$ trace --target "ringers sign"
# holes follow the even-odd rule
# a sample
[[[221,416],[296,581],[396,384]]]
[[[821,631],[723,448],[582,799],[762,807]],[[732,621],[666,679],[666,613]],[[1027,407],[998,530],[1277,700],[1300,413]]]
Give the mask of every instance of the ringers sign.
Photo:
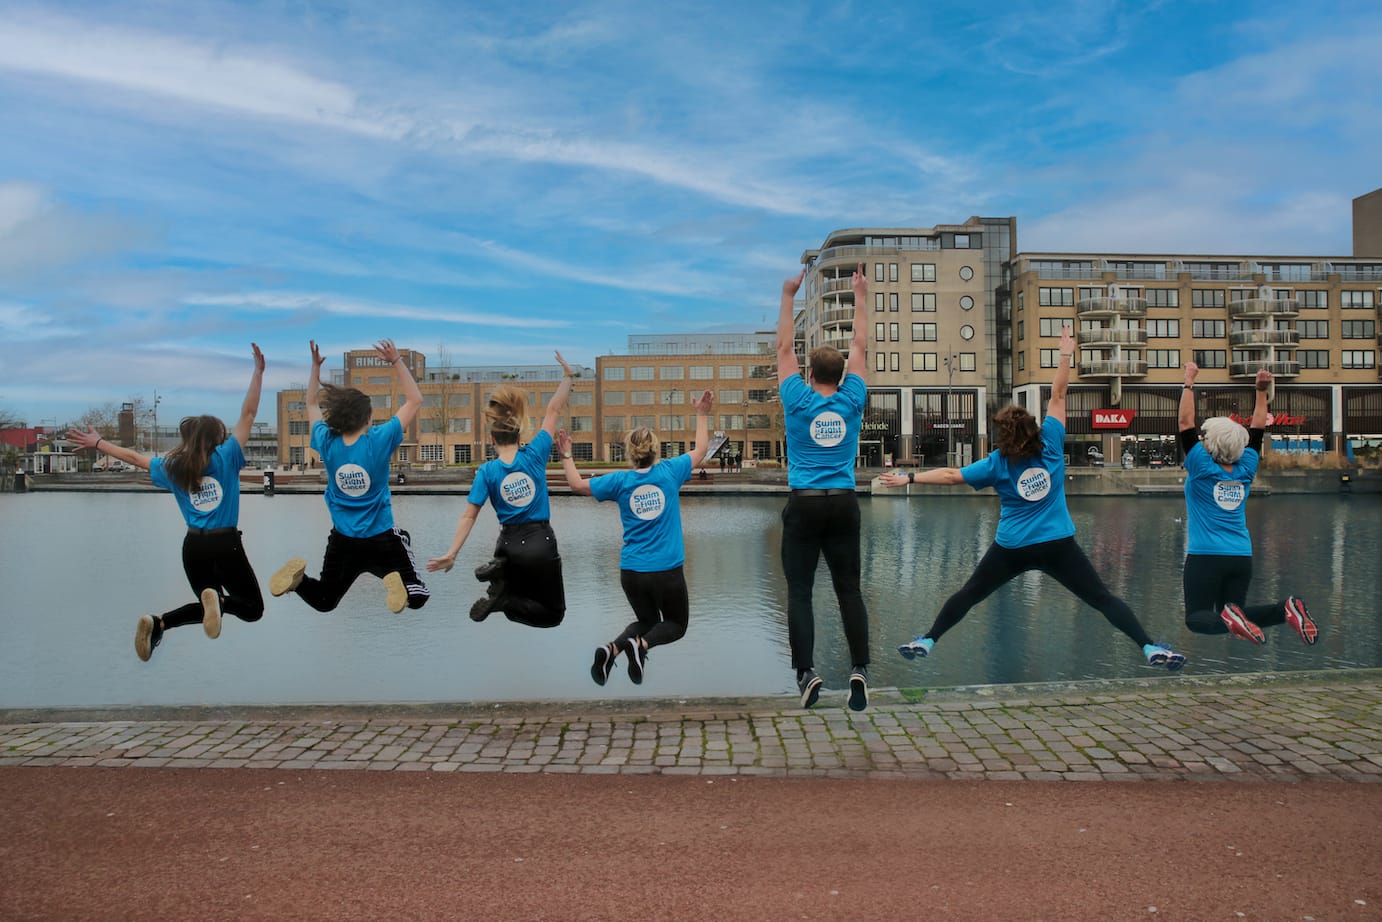
[[[1138,411],[1130,409],[1094,409],[1091,415],[1093,429],[1127,429]]]

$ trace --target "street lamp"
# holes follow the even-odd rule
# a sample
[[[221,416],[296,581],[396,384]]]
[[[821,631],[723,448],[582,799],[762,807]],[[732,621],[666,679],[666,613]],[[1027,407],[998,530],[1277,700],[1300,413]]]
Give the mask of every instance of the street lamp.
[[[153,429],[151,441],[152,453],[154,457],[158,457],[158,418],[157,409],[161,400],[155,388],[152,407],[153,421]]]
[[[946,431],[946,466],[955,466],[952,456],[952,430],[949,415],[954,369],[954,352],[949,350],[943,361],[947,371],[947,388],[945,398],[945,404],[943,408],[943,418]]]
[[[747,389],[742,400],[744,431],[744,437],[743,446],[739,458],[739,466],[742,471],[743,458],[747,454],[749,442],[749,432],[748,409],[749,402]]]

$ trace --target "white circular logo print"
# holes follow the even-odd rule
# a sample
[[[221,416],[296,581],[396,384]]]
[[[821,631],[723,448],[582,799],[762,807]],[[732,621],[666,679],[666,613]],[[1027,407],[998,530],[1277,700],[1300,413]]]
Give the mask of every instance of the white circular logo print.
[[[1240,481],[1217,481],[1214,486],[1213,496],[1216,504],[1222,509],[1229,511],[1235,510],[1241,506],[1246,498],[1246,489]]]
[[[810,425],[810,435],[813,441],[823,447],[835,447],[845,440],[847,428],[844,418],[832,411],[826,411],[814,418]]]
[[[212,477],[204,477],[197,490],[189,495],[190,504],[199,513],[210,513],[219,507],[223,498],[223,491],[220,483]]]
[[[1035,502],[1041,500],[1050,492],[1052,484],[1049,473],[1043,468],[1032,467],[1025,470],[1019,477],[1017,483],[1017,490],[1022,499],[1031,502]]]
[[[352,497],[358,497],[363,495],[370,489],[370,478],[368,472],[359,465],[351,463],[338,468],[335,475],[336,485],[341,492]]]
[[[532,503],[536,496],[536,489],[533,479],[527,474],[521,471],[511,473],[502,480],[499,487],[502,498],[510,505],[516,507],[525,507]]]
[[[666,507],[665,496],[661,488],[651,484],[645,484],[635,489],[629,497],[629,510],[639,519],[647,521],[658,518]]]

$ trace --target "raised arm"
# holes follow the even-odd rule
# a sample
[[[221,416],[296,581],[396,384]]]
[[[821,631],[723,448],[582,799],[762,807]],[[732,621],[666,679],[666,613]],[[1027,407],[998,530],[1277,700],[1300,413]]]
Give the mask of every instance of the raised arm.
[[[1060,360],[1052,384],[1051,396],[1046,409],[1046,415],[1054,418],[1064,426],[1066,419],[1066,397],[1075,349],[1074,337],[1070,327],[1063,324],[1060,343]]]
[[[712,406],[712,393],[708,388],[694,404],[697,416],[694,446],[690,453],[691,457],[691,465],[693,469],[701,465],[703,461],[708,448],[709,434],[709,418]]]
[[[1254,411],[1249,425],[1249,429],[1265,429],[1268,414],[1269,392],[1273,378],[1270,371],[1263,369],[1257,372],[1255,384],[1256,388],[1256,397]]]
[[[463,547],[477,519],[481,506],[468,502],[460,518],[451,544],[446,555],[429,559],[426,568],[429,572],[444,571],[449,572],[452,568],[456,558]]]
[[[86,431],[70,428],[66,437],[83,449],[95,449],[124,462],[145,470],[150,469],[150,457],[128,448],[110,443],[93,428]]]
[[[1178,431],[1184,431],[1196,428],[1195,400],[1194,387],[1199,368],[1195,362],[1189,362],[1184,365],[1184,375],[1183,388],[1178,407]]]
[[[849,354],[846,367],[846,374],[852,374],[864,378],[867,367],[867,309],[868,287],[865,263],[860,263],[850,279],[854,295],[855,309],[852,325],[852,334]]]
[[[404,396],[404,402],[398,409],[395,414],[404,428],[408,427],[413,421],[422,405],[422,393],[413,375],[403,362],[399,351],[391,340],[384,339],[375,345],[376,353],[393,368]]]
[[[323,360],[318,346],[313,339],[310,343],[311,357],[311,366],[305,398],[306,408],[308,414],[309,426],[314,425],[322,420],[322,415],[318,401],[320,386],[320,376]]]
[[[800,364],[795,351],[795,337],[794,314],[795,296],[803,281],[807,269],[803,269],[801,273],[794,278],[785,280],[782,285],[781,302],[777,327],[776,344],[779,383],[791,376],[800,374]]]
[[[265,369],[265,359],[257,344],[252,343],[254,369],[249,387],[243,402],[239,418],[231,433],[243,449],[247,444],[252,425],[257,415],[261,394],[263,373]]]
[[[880,480],[885,486],[894,487],[904,486],[910,483],[937,485],[956,485],[965,483],[959,468],[938,468],[917,472],[890,472],[881,476]]]
[[[558,421],[573,388],[573,371],[557,351],[555,356],[563,371],[564,375],[563,380],[547,406],[541,428],[554,437]]]
[[[572,457],[570,437],[564,429],[557,433],[556,439],[562,461],[563,470],[569,486],[574,494],[587,496],[592,495],[588,480],[582,477]]]

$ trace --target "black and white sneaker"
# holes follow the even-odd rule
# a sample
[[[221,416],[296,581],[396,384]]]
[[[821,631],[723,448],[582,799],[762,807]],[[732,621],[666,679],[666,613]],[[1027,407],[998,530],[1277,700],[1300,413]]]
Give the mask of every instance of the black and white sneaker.
[[[800,707],[805,708],[811,708],[817,703],[822,685],[822,680],[813,669],[806,669],[800,673],[797,683],[800,695]]]
[[[648,652],[641,644],[637,637],[626,640],[628,663],[627,667],[630,679],[635,684],[641,684],[643,677]]]
[[[475,578],[480,581],[484,582],[492,580],[502,572],[504,568],[504,562],[497,558],[493,558],[477,567],[474,572]]]
[[[610,645],[602,645],[595,650],[594,659],[591,669],[591,676],[597,685],[604,686],[615,665],[617,653]]]
[[[868,694],[866,668],[862,666],[855,666],[851,673],[849,681],[849,688],[848,707],[854,711],[864,711],[868,705]]]

